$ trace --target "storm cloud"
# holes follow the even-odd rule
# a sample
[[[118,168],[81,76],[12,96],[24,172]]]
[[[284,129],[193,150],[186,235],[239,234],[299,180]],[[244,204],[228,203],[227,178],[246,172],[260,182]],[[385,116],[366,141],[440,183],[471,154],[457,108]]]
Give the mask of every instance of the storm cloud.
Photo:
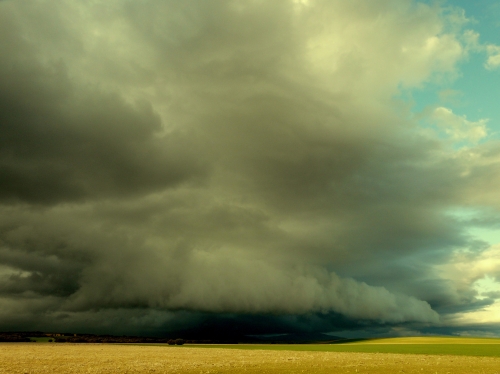
[[[302,328],[296,318],[306,318],[319,332],[350,326],[414,324],[418,326],[442,326],[456,310],[481,308],[473,282],[488,273],[498,278],[500,267],[480,270],[465,283],[451,276],[460,252],[477,262],[489,247],[466,231],[471,224],[449,213],[460,206],[489,206],[493,221],[498,204],[495,194],[498,145],[489,141],[458,148],[452,144],[456,118],[443,108],[439,126],[449,137],[421,126],[401,97],[406,91],[437,79],[452,79],[469,51],[462,34],[465,21],[461,13],[408,0],[347,1],[156,1],[1,1],[0,5],[0,306],[0,328],[63,328],[93,331],[154,333],[177,324],[199,323],[198,315],[230,315],[248,325],[248,319],[281,319],[288,329]]]

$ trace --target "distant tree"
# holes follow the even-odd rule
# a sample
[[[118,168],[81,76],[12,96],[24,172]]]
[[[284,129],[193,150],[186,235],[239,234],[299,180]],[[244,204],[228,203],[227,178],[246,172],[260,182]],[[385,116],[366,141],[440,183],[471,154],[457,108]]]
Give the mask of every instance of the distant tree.
[[[175,345],[176,343],[176,341],[172,339],[171,339],[167,341],[168,345]]]
[[[176,345],[182,345],[186,342],[182,339],[176,339],[175,342]]]

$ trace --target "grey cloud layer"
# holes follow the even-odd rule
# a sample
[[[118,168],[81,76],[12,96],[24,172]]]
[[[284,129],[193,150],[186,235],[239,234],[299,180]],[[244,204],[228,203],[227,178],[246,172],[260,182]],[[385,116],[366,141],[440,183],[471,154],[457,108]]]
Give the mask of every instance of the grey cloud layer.
[[[469,198],[468,191],[482,177],[463,173],[474,166],[406,118],[404,107],[391,100],[400,85],[419,84],[435,74],[454,73],[455,63],[466,54],[438,9],[399,0],[366,2],[318,1],[305,6],[291,1],[256,2],[252,1],[148,1],[140,2],[118,1],[90,3],[70,0],[56,7],[52,1],[4,2],[0,4],[0,84],[0,199],[3,203],[0,224],[0,290],[4,323],[37,318],[49,325],[59,314],[68,326],[77,326],[82,316],[96,311],[117,310],[116,321],[135,318],[130,310],[191,311],[226,313],[267,313],[285,315],[334,312],[351,319],[367,319],[377,323],[438,322],[437,308],[474,303],[474,291],[459,290],[433,272],[432,266],[447,261],[453,248],[475,246],[459,222],[445,211]],[[438,48],[430,52],[425,43],[432,37]],[[145,324],[171,317],[138,318]],[[401,27],[403,19],[415,27]],[[120,321],[107,328],[119,330]],[[488,173],[486,165],[476,173]]]

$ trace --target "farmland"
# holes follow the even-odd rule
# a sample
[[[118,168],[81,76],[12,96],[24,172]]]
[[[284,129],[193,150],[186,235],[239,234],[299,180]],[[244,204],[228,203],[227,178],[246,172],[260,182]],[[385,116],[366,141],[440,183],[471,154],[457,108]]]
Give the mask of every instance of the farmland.
[[[424,346],[431,347],[439,344],[421,341],[419,343],[404,341],[400,342],[368,341],[337,345],[310,345],[307,351],[305,346],[299,345],[279,346],[275,345],[253,346],[238,345],[219,347],[198,346],[134,345],[47,343],[0,343],[0,373],[179,373],[321,373],[443,373],[464,374],[483,373],[500,374],[500,357],[474,357],[462,355],[379,353],[335,351],[336,347],[407,347]],[[470,347],[485,346],[500,348],[496,340],[461,344],[459,339],[458,343],[448,342],[442,346]]]
[[[446,355],[469,356],[500,357],[500,339],[476,338],[448,337],[406,337],[402,338],[370,339],[351,342],[335,344],[295,344],[291,345],[287,344],[266,345],[262,344],[234,345],[215,345],[210,347],[217,348],[242,349],[277,350],[306,351],[333,352],[374,353],[418,354],[433,355]],[[208,347],[201,345],[197,346],[193,347]]]

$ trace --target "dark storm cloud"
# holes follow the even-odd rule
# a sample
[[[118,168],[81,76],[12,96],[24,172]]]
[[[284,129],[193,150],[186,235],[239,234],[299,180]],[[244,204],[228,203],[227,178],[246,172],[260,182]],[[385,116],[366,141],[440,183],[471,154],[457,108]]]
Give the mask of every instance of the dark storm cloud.
[[[230,325],[249,333],[354,329],[378,326],[439,323],[437,311],[474,309],[486,305],[469,286],[461,288],[434,270],[449,261],[458,247],[479,255],[476,242],[465,233],[465,223],[447,211],[470,198],[469,191],[489,170],[487,165],[477,169],[467,156],[446,147],[446,143],[408,120],[403,106],[392,100],[400,85],[418,85],[435,74],[453,73],[455,64],[466,53],[454,35],[441,32],[453,18],[443,19],[438,9],[403,1],[384,1],[368,2],[218,1],[149,1],[139,2],[118,1],[102,2],[67,1],[57,6],[51,1],[3,2],[0,8],[0,107],[0,198],[2,202],[0,225],[1,326],[35,329],[65,328],[101,332],[173,331],[173,326]],[[429,52],[424,41],[434,38],[439,48]],[[482,146],[483,157],[494,157],[486,146]],[[401,19],[415,27],[402,27]]]
[[[114,196],[148,192],[176,185],[201,173],[200,163],[184,152],[185,141],[180,134],[173,133],[160,142],[154,137],[161,129],[161,121],[148,102],[142,101],[129,104],[117,93],[105,92],[97,87],[77,85],[68,78],[65,62],[61,60],[43,64],[37,60],[36,45],[25,41],[18,25],[4,12],[2,20],[3,35],[0,48],[3,56],[0,67],[0,119],[2,135],[0,142],[0,199],[4,201],[24,201],[32,203],[51,203],[76,200],[89,197]]]

